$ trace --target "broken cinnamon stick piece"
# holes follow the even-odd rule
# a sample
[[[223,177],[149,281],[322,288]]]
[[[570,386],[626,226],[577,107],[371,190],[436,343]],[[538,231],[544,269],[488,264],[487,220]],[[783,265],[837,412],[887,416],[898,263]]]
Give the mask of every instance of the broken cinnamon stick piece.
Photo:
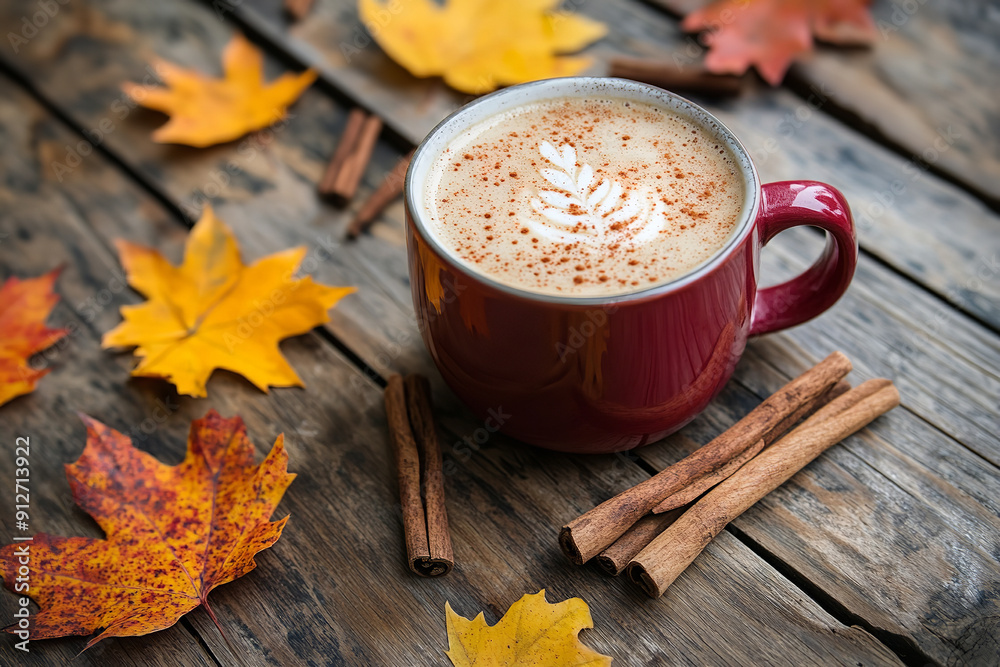
[[[794,475],[828,448],[864,427],[876,418],[899,404],[900,398],[895,387],[882,381],[869,381],[834,400],[797,428],[764,451],[708,493],[644,548],[629,564],[626,570],[628,577],[653,598],[659,597],[726,525]]]
[[[339,144],[319,184],[319,194],[331,197],[336,202],[342,204],[350,200],[355,193],[369,161],[382,125],[381,119],[366,112],[358,107],[351,111]]]
[[[284,0],[284,8],[286,12],[294,21],[298,21],[304,18],[308,14],[312,7],[314,0]]]
[[[716,96],[729,96],[738,94],[742,86],[742,78],[736,76],[715,74],[701,68],[681,67],[670,61],[662,59],[649,59],[629,57],[616,57],[610,61],[609,76],[636,80],[673,91],[687,91]]]
[[[430,398],[430,391],[427,379],[419,375],[406,376],[405,385],[410,423],[421,455],[422,477],[429,557],[415,563],[418,573],[428,577],[441,576],[450,572],[454,564],[453,550],[444,498],[442,455],[435,428]]]
[[[758,454],[761,450],[781,437],[804,417],[809,415],[850,389],[850,384],[842,380],[812,401],[804,404],[780,423],[769,433],[757,443],[740,454],[729,462],[712,473],[704,476],[687,487],[665,499],[652,510],[657,514],[669,511],[688,504],[719,483],[729,477],[748,461]]]
[[[722,434],[687,457],[650,478],[612,498],[565,525],[560,532],[559,541],[562,550],[573,563],[584,564],[613,543],[637,521],[664,500],[707,475],[712,474],[758,442],[803,406],[827,391],[851,370],[851,363],[841,352],[834,352],[807,372],[787,384]]]
[[[369,197],[363,204],[347,229],[346,235],[348,239],[355,239],[367,228],[390,203],[403,193],[406,173],[414,151],[409,151],[390,171],[382,183]]]
[[[683,508],[678,508],[672,511],[660,514],[649,514],[643,517],[632,526],[615,542],[597,556],[597,563],[605,572],[613,576],[620,574],[634,557],[659,534],[683,513]]]

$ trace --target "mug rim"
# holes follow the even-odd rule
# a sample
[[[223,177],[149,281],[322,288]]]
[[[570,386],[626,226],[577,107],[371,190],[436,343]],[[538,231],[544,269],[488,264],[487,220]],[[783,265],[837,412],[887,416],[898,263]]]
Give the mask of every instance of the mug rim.
[[[408,218],[423,241],[434,250],[439,259],[461,274],[506,294],[531,301],[568,306],[595,306],[647,300],[678,291],[712,273],[731,256],[753,230],[760,206],[761,186],[756,168],[745,147],[728,127],[712,113],[684,97],[653,85],[627,79],[611,77],[577,76],[537,80],[501,89],[480,97],[452,112],[432,129],[415,149],[404,179],[404,201]],[[422,210],[415,205],[418,185],[423,190],[429,168],[424,170],[425,176],[419,180],[415,174],[421,162],[430,159],[427,154],[436,136],[448,130],[460,117],[485,104],[495,104],[503,98],[532,88],[557,90],[574,87],[611,92],[643,102],[657,102],[700,126],[728,146],[733,153],[744,182],[744,201],[741,207],[741,216],[729,240],[709,258],[692,270],[672,280],[636,291],[609,295],[552,295],[520,288],[497,280],[484,273],[479,273],[464,264],[441,244],[425,223]],[[540,96],[535,101],[546,99]]]

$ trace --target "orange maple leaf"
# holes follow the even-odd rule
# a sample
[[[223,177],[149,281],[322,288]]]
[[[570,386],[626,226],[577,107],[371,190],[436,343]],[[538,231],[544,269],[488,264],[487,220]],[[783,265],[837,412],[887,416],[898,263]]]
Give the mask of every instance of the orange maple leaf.
[[[269,386],[302,386],[302,382],[277,347],[280,339],[304,333],[329,320],[328,312],[340,299],[356,290],[352,287],[332,287],[315,283],[310,277],[299,279],[292,277],[307,252],[303,246],[264,257],[249,265],[243,265],[236,239],[208,206],[189,235],[182,264],[176,267],[153,249],[122,241],[116,242],[130,285],[149,299],[144,304],[122,307],[123,322],[103,336],[102,347],[135,346],[141,361],[132,372],[133,376],[162,377],[175,384],[179,393],[197,396],[206,396],[206,382],[216,367],[240,374],[266,393]]]
[[[169,88],[153,88],[133,83],[123,83],[122,90],[138,104],[171,115],[170,120],[152,134],[153,141],[204,147],[236,139],[251,131],[266,127],[286,117],[286,110],[317,77],[315,70],[309,69],[297,75],[286,73],[265,86],[263,79],[263,58],[261,52],[238,33],[226,47],[223,56],[224,78],[215,80],[195,71],[184,69],[163,60],[153,61],[153,68]]]
[[[82,414],[89,435],[81,458],[65,467],[75,502],[98,522],[107,539],[36,534],[32,542],[13,543],[0,549],[0,572],[7,587],[15,591],[19,569],[26,566],[30,583],[29,593],[42,609],[30,617],[31,640],[104,632],[88,641],[87,649],[104,638],[143,635],[170,627],[183,615],[202,604],[215,620],[206,598],[210,591],[255,569],[254,555],[276,543],[289,517],[271,523],[269,519],[294,476],[288,473],[282,434],[260,466],[254,465],[254,449],[241,418],[224,419],[214,411],[191,423],[186,459],[172,467],[133,447],[130,438]]]
[[[0,288],[0,329],[2,336],[0,343],[0,406],[13,398],[33,391],[38,380],[48,373],[49,369],[32,369],[27,362],[31,356],[53,345],[68,333],[66,329],[50,329],[43,324],[60,297],[52,291],[61,269],[57,269],[36,278],[23,280],[11,276]]]
[[[871,0],[718,0],[689,14],[682,22],[682,29],[691,32],[709,30],[704,39],[710,50],[705,59],[706,69],[716,73],[742,74],[752,65],[770,85],[779,85],[794,59],[812,50],[814,34],[820,40],[836,43],[860,45],[870,43],[874,37],[875,26],[868,9]]]

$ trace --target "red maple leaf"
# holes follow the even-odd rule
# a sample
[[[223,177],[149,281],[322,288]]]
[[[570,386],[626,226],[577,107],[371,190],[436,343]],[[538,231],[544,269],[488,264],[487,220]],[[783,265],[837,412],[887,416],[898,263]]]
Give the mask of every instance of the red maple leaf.
[[[812,50],[814,38],[831,43],[861,45],[870,43],[874,38],[875,26],[868,9],[871,0],[717,0],[688,14],[681,24],[683,29],[690,32],[708,31],[703,40],[709,48],[705,61],[706,69],[716,73],[742,74],[752,65],[770,85],[779,85],[794,59]]]

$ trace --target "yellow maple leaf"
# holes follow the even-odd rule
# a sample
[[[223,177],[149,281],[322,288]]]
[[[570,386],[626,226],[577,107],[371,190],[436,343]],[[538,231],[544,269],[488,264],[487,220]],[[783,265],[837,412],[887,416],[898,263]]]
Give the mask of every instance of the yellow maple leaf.
[[[204,147],[237,139],[249,132],[263,128],[285,118],[287,109],[316,78],[316,72],[310,69],[298,74],[286,73],[265,86],[263,79],[263,58],[261,52],[238,33],[229,43],[223,53],[224,78],[218,79],[210,78],[196,71],[187,70],[162,60],[153,61],[154,69],[168,88],[153,88],[133,83],[123,83],[122,90],[138,104],[168,114],[171,119],[152,134],[153,141]]]
[[[162,377],[176,385],[178,393],[205,397],[205,384],[213,371],[218,368],[241,374],[266,393],[268,386],[304,386],[277,346],[280,339],[306,332],[330,319],[327,311],[342,298],[356,290],[352,287],[331,287],[314,283],[310,277],[299,279],[292,277],[306,253],[306,247],[294,248],[265,257],[249,265],[243,265],[235,238],[208,206],[188,237],[182,264],[176,267],[153,249],[122,241],[116,243],[131,286],[149,299],[144,304],[122,307],[123,322],[102,338],[102,347],[137,346],[135,354],[142,359],[132,372],[133,376]]]
[[[546,78],[577,74],[591,64],[591,59],[562,57],[555,54],[576,52],[606,34],[606,28],[603,24],[579,15],[555,10],[561,0],[448,0],[442,6],[431,0],[359,0],[360,16],[379,45],[397,62],[417,77],[443,76],[446,83],[460,91],[473,94],[486,93],[498,87]]]
[[[578,634],[581,629],[594,627],[587,603],[577,597],[555,604],[547,603],[544,589],[537,594],[524,596],[512,605],[500,621],[492,627],[487,625],[482,612],[473,620],[458,616],[446,601],[446,613],[449,649],[446,653],[455,667],[605,667],[611,664],[613,658],[600,654],[579,642]]]

